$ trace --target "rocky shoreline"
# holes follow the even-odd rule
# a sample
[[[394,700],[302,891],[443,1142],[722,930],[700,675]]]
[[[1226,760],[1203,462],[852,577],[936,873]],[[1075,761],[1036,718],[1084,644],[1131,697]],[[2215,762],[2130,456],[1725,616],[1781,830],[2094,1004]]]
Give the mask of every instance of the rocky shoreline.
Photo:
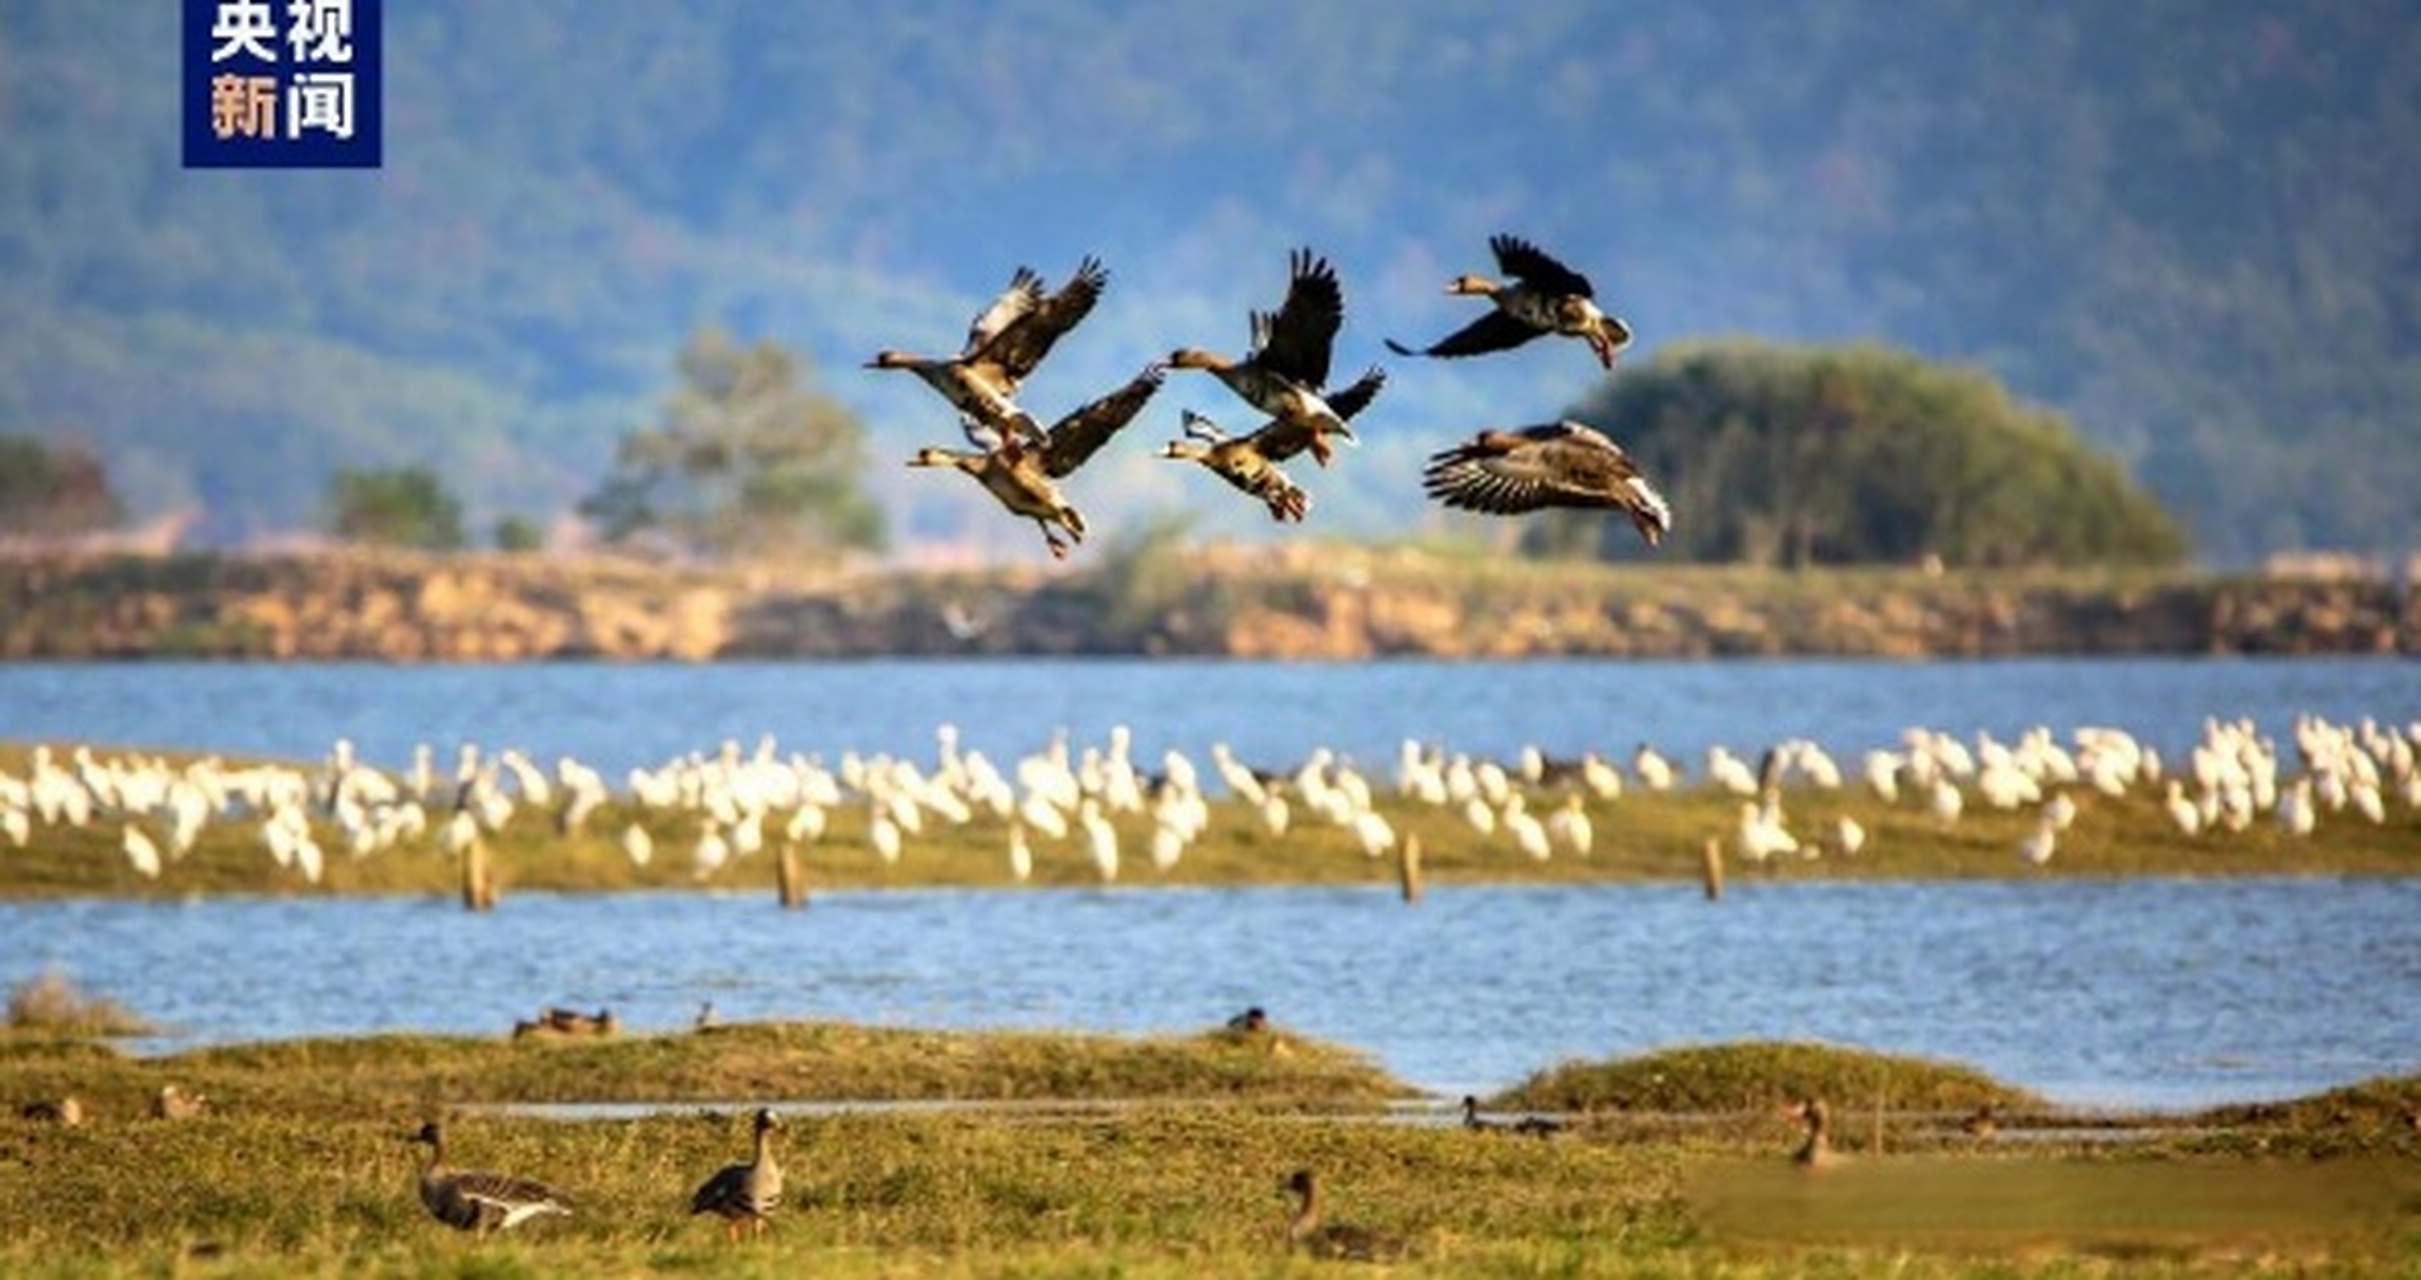
[[[2191,573],[1931,574],[1905,569],[1778,572],[1706,568],[1536,564],[1337,545],[1189,548],[1142,544],[1068,570],[898,571],[666,565],[620,559],[347,551],[268,555],[12,555],[0,558],[0,659],[327,659],[387,661],[680,660],[799,657],[1176,655],[1294,659],[1841,655],[1906,658],[2081,654],[2406,654],[2421,652],[2421,600],[2397,582]]]

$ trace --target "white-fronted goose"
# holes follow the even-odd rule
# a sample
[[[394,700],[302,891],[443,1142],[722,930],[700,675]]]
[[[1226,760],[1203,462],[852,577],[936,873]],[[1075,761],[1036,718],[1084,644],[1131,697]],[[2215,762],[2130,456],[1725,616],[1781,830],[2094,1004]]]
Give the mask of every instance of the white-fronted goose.
[[[1235,488],[1265,504],[1273,521],[1303,521],[1310,505],[1308,495],[1261,450],[1258,435],[1230,436],[1211,420],[1188,409],[1182,415],[1184,438],[1165,443],[1162,457],[1196,461]]]
[[[1070,543],[1081,541],[1087,527],[1080,513],[1062,497],[1054,481],[1072,473],[1137,415],[1164,380],[1160,367],[1148,368],[1118,390],[1086,404],[1060,420],[1046,433],[1005,432],[997,447],[970,452],[927,446],[910,459],[910,466],[953,467],[973,477],[1010,512],[1037,521],[1054,558],[1066,557]],[[1069,542],[1062,542],[1055,529],[1065,529]]]
[[[1831,1165],[1840,1159],[1829,1144],[1829,1109],[1821,1099],[1810,1098],[1794,1107],[1791,1112],[1805,1125],[1805,1137],[1792,1156],[1793,1163],[1804,1168],[1816,1168]]]
[[[1620,446],[1593,428],[1568,420],[1504,430],[1483,430],[1461,445],[1433,454],[1423,474],[1426,492],[1449,507],[1498,514],[1518,514],[1554,507],[1623,510],[1648,546],[1656,546],[1671,527],[1671,511],[1664,497],[1651,485]]]
[[[748,1223],[752,1239],[770,1228],[769,1215],[778,1207],[783,1193],[784,1174],[773,1153],[772,1134],[781,1126],[778,1116],[768,1108],[758,1108],[753,1117],[753,1152],[750,1160],[723,1166],[695,1190],[691,1203],[691,1214],[712,1213],[724,1218],[727,1240],[737,1243],[741,1223]]]
[[[1167,443],[1163,457],[1195,460],[1239,490],[1265,503],[1275,521],[1302,521],[1309,508],[1309,497],[1278,465],[1308,450],[1323,467],[1332,453],[1326,434],[1316,423],[1300,419],[1271,418],[1244,436],[1230,435],[1210,419],[1189,409],[1182,414],[1186,439]],[[1324,399],[1341,420],[1349,421],[1374,400],[1386,381],[1385,371],[1373,366],[1356,381]]]
[[[1633,335],[1624,321],[1603,311],[1594,300],[1594,289],[1588,279],[1522,238],[1500,233],[1488,241],[1502,273],[1513,278],[1513,283],[1501,283],[1473,274],[1460,275],[1446,286],[1449,294],[1487,297],[1494,304],[1492,311],[1426,348],[1417,350],[1390,339],[1385,345],[1404,356],[1462,357],[1514,348],[1550,332],[1585,339],[1604,369],[1611,370],[1620,351],[1630,343]]]
[[[1287,1236],[1290,1246],[1301,1249],[1315,1257],[1372,1261],[1388,1260],[1402,1256],[1406,1251],[1403,1241],[1360,1225],[1325,1221],[1322,1186],[1310,1168],[1297,1169],[1280,1184],[1281,1191],[1295,1195],[1298,1205],[1289,1223]]]
[[[189,1091],[174,1083],[161,1085],[151,1102],[150,1113],[153,1118],[164,1120],[183,1120],[198,1117],[206,1112],[208,1100],[202,1095]]]
[[[1058,340],[1090,312],[1108,282],[1108,272],[1097,259],[1088,255],[1060,290],[1046,293],[1032,270],[1020,266],[1006,289],[974,317],[965,348],[955,357],[923,357],[892,348],[880,351],[865,365],[869,368],[910,370],[958,409],[979,447],[990,445],[992,437],[1039,433],[1039,424],[1014,399],[1024,380]]]
[[[1328,436],[1354,439],[1344,417],[1320,392],[1328,378],[1334,341],[1342,326],[1344,305],[1341,285],[1332,266],[1307,248],[1291,253],[1288,293],[1276,313],[1252,313],[1253,350],[1239,360],[1189,346],[1172,352],[1166,363],[1174,368],[1207,370],[1252,406],[1311,435],[1314,458],[1324,466],[1329,455]]]
[[[434,1218],[457,1229],[485,1234],[498,1230],[508,1230],[533,1218],[550,1215],[570,1216],[571,1210],[562,1194],[540,1182],[512,1175],[483,1170],[453,1169],[446,1165],[445,1134],[440,1122],[430,1120],[408,1140],[427,1145],[431,1151],[417,1181],[420,1198]]]

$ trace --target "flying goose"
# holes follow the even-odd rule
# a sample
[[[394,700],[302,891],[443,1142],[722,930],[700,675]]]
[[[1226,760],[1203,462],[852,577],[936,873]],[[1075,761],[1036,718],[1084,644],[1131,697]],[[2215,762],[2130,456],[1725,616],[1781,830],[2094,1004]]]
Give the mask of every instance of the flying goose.
[[[418,1179],[419,1196],[431,1215],[449,1226],[484,1235],[493,1230],[506,1230],[537,1217],[572,1213],[561,1193],[542,1183],[512,1175],[481,1170],[447,1168],[444,1131],[439,1122],[431,1120],[408,1140],[428,1145],[431,1151]]]
[[[1164,380],[1163,370],[1153,365],[1118,389],[1079,408],[1060,420],[1047,432],[1004,431],[996,447],[971,452],[926,446],[908,461],[910,466],[953,467],[973,477],[1009,511],[1039,523],[1053,558],[1065,558],[1071,542],[1080,542],[1087,528],[1082,517],[1061,495],[1054,482],[1072,473],[1138,414]],[[1053,526],[1066,531],[1070,542],[1062,542]]]
[[[1464,443],[1432,455],[1423,474],[1426,493],[1450,507],[1500,514],[1518,514],[1553,507],[1622,509],[1648,545],[1654,547],[1671,528],[1671,508],[1617,443],[1590,427],[1569,420],[1503,430],[1482,430]]]
[[[1605,313],[1594,301],[1594,289],[1587,278],[1520,237],[1499,233],[1488,241],[1502,273],[1514,278],[1509,285],[1472,274],[1458,276],[1446,286],[1449,294],[1487,297],[1494,308],[1455,332],[1419,351],[1389,338],[1388,349],[1405,356],[1459,357],[1511,349],[1549,332],[1586,339],[1603,368],[1612,370],[1617,354],[1631,342],[1632,332],[1622,319]]]
[[[1289,1244],[1316,1257],[1370,1261],[1387,1260],[1405,1253],[1403,1241],[1359,1225],[1323,1221],[1324,1209],[1321,1186],[1311,1169],[1297,1169],[1279,1185],[1281,1192],[1297,1196],[1297,1208],[1286,1231]]]
[[[1354,437],[1341,412],[1319,392],[1328,379],[1334,341],[1342,326],[1344,307],[1342,288],[1332,265],[1306,248],[1291,253],[1288,292],[1276,313],[1253,312],[1249,319],[1254,348],[1239,360],[1194,347],[1178,348],[1165,361],[1173,368],[1207,370],[1252,406],[1309,434],[1314,458],[1324,466],[1330,454],[1327,436]]]
[[[971,440],[982,448],[1009,434],[1039,434],[1039,424],[1013,400],[1024,380],[1062,337],[1091,311],[1109,280],[1107,270],[1095,257],[1087,256],[1060,290],[1046,293],[1030,268],[1018,267],[1008,287],[972,319],[965,348],[953,357],[923,357],[892,348],[879,351],[866,363],[868,368],[910,370],[959,410]]]
[[[1192,460],[1199,463],[1238,490],[1264,503],[1274,521],[1303,521],[1310,505],[1308,495],[1261,449],[1258,435],[1230,436],[1212,420],[1189,409],[1182,414],[1184,438],[1165,443],[1162,453],[1163,458]]]
[[[781,1126],[778,1116],[767,1107],[756,1110],[753,1123],[753,1154],[748,1161],[734,1163],[721,1168],[695,1190],[691,1203],[691,1214],[712,1213],[724,1218],[727,1240],[736,1243],[741,1223],[748,1222],[752,1239],[769,1228],[769,1216],[779,1204],[783,1191],[783,1172],[772,1150],[772,1133]]]
[[[1239,490],[1264,502],[1274,521],[1303,521],[1310,499],[1278,465],[1308,450],[1323,467],[1332,451],[1325,434],[1310,421],[1272,417],[1247,434],[1231,436],[1210,419],[1189,409],[1183,412],[1185,438],[1165,444],[1162,457],[1195,460]],[[1324,398],[1340,419],[1349,421],[1373,401],[1386,382],[1385,371],[1373,366],[1355,382]]]

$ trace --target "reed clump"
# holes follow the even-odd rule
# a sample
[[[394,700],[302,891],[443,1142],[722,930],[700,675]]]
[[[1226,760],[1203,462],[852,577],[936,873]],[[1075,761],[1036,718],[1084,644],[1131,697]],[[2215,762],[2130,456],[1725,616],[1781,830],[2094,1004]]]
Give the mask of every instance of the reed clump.
[[[157,1030],[152,1024],[111,998],[87,992],[65,973],[52,968],[12,986],[8,999],[6,1026],[11,1035],[81,1039],[142,1036]]]

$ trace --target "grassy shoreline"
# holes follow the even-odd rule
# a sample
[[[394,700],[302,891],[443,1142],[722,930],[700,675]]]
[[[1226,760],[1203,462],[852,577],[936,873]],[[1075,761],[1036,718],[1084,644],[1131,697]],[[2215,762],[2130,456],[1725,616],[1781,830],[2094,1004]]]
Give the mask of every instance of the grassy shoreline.
[[[1293,1036],[1007,1037],[798,1024],[753,1024],[599,1043],[404,1036],[229,1047],[138,1060],[82,1042],[0,1037],[0,1092],[12,1098],[94,1082],[88,1120],[75,1128],[0,1117],[0,1269],[14,1275],[584,1275],[637,1273],[891,1275],[1284,1275],[1322,1265],[1284,1251],[1278,1179],[1292,1167],[1320,1169],[1336,1215],[1400,1237],[1410,1252],[1390,1273],[1420,1275],[1910,1275],[2368,1274],[2414,1264],[2421,1137],[2402,1117],[2421,1102],[2421,1077],[2383,1081],[2279,1106],[2216,1111],[2114,1140],[2025,1107],[2026,1098],[1960,1067],[1817,1046],[1736,1044],[1590,1066],[1604,1092],[1588,1097],[1565,1072],[1563,1130],[1548,1140],[1468,1129],[1447,1115],[1381,1118],[1371,1098],[1391,1086],[1349,1050]],[[945,1096],[1116,1098],[1116,1108],[907,1111],[844,1106],[792,1111],[782,1143],[791,1190],[770,1240],[736,1249],[683,1212],[689,1187],[745,1148],[741,1117],[719,1107],[809,1075],[876,1089],[910,1061],[933,1063],[914,1091]],[[422,1115],[451,1113],[460,1160],[547,1179],[570,1195],[577,1214],[491,1241],[461,1238],[427,1219],[410,1191],[414,1157],[401,1139]],[[1779,1103],[1810,1092],[1843,1100],[1845,1166],[1808,1173],[1786,1160],[1799,1135]],[[668,1103],[651,1115],[571,1122],[473,1106],[483,1100],[652,1093]],[[140,1097],[171,1080],[211,1096],[205,1115],[174,1121],[145,1117]],[[1976,1093],[2011,1105],[2001,1134],[1977,1139],[1957,1124]],[[1880,1074],[1901,1082],[1897,1105],[1868,1124],[1859,1103]],[[1726,1082],[1716,1094],[1617,1094],[1649,1079]]]
[[[2294,835],[2264,813],[2240,831],[2181,832],[2148,786],[2113,796],[2069,785],[2076,815],[2049,862],[2035,866],[2018,853],[2038,819],[2035,804],[1997,811],[1972,800],[1956,822],[1944,822],[1907,797],[1889,803],[1854,781],[1834,789],[1794,785],[1779,793],[1803,851],[1750,861],[1734,849],[1742,796],[1701,782],[1658,793],[1633,785],[1611,800],[1562,783],[1519,788],[1536,816],[1575,801],[1595,830],[1590,853],[1536,857],[1519,850],[1504,830],[1482,835],[1457,810],[1374,789],[1373,805],[1399,839],[1417,839],[1425,884],[1699,881],[1707,842],[1720,844],[1730,884],[1799,880],[2278,875],[2409,875],[2421,873],[2421,811],[2393,799],[2377,824],[2349,812],[2326,814],[2308,835]],[[689,809],[651,806],[617,792],[566,831],[555,813],[527,803],[480,844],[497,891],[776,890],[785,847],[800,874],[800,891],[918,887],[1008,888],[1100,885],[1102,877],[1079,835],[1027,835],[1034,862],[1029,880],[1016,878],[1007,855],[1013,821],[979,810],[962,823],[930,821],[889,860],[877,851],[867,803],[837,804],[813,838],[791,839],[770,822],[760,853],[731,855],[711,874],[699,871],[692,852],[702,821]],[[149,814],[97,812],[84,823],[36,824],[22,846],[0,836],[0,899],[454,893],[463,886],[465,861],[442,846],[443,807],[430,806],[419,832],[365,855],[347,853],[342,828],[324,811],[306,808],[325,868],[316,883],[270,856],[258,814],[207,823],[187,855],[164,854],[159,875],[146,875],[121,848],[132,826],[166,849],[162,821]],[[1368,855],[1350,828],[1299,812],[1283,835],[1272,834],[1253,805],[1219,795],[1206,801],[1204,829],[1172,867],[1157,868],[1146,852],[1156,821],[1149,812],[1109,813],[1121,851],[1119,885],[1399,884],[1398,857]],[[160,768],[250,767],[209,757],[88,749],[96,760]],[[0,778],[26,775],[35,746],[0,742]],[[633,825],[648,831],[653,850],[645,866],[626,853],[621,835]],[[1831,833],[1845,816],[1866,834],[1864,849],[1849,856]],[[268,764],[308,792],[316,765]],[[79,748],[53,743],[49,754],[63,760]]]

